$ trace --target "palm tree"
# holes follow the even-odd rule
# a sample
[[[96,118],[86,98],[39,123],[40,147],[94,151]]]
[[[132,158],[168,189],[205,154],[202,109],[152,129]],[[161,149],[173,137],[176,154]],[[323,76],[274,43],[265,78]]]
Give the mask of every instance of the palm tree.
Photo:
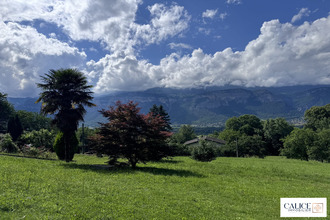
[[[43,83],[38,83],[37,86],[43,90],[36,103],[42,102],[41,114],[55,114],[53,122],[63,134],[65,146],[65,159],[67,162],[73,159],[69,157],[70,147],[70,140],[75,133],[78,127],[79,121],[83,121],[86,110],[84,106],[92,107],[96,105],[91,102],[93,98],[91,90],[92,86],[87,84],[87,80],[83,73],[75,69],[63,69],[55,70],[51,69],[45,76],[41,76]]]

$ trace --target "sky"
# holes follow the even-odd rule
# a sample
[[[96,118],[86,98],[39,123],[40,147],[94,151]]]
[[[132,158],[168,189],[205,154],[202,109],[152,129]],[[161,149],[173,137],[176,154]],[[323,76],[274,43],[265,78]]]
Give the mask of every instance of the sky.
[[[117,91],[139,91],[157,87],[186,88],[233,85],[247,87],[262,87],[330,84],[330,0],[180,0],[174,1],[142,0],[0,0],[0,92],[5,93],[10,97],[36,97],[40,92],[35,84],[40,82],[40,77],[52,69],[75,68],[84,73],[96,96]]]

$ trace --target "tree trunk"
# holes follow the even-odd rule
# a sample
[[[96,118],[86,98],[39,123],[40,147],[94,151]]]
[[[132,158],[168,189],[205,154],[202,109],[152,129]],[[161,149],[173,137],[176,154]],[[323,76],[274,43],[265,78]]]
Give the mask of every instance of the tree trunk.
[[[65,150],[65,160],[66,162],[70,162],[70,134],[66,132],[67,133],[64,133]]]
[[[129,161],[131,165],[132,169],[136,169],[137,160],[133,157],[132,156],[129,160]]]

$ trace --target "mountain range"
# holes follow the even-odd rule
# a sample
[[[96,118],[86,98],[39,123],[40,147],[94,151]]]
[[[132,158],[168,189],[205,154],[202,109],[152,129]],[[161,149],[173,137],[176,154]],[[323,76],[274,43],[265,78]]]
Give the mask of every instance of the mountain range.
[[[295,124],[302,122],[304,113],[308,109],[313,106],[321,106],[330,103],[330,86],[312,86],[264,87],[249,88],[235,87],[212,87],[188,89],[155,88],[144,91],[132,92],[118,92],[106,95],[96,96],[93,101],[98,106],[93,108],[88,108],[85,118],[85,125],[92,127],[98,126],[98,122],[106,121],[98,111],[112,106],[119,100],[123,103],[130,101],[138,102],[142,112],[147,113],[153,104],[162,105],[170,115],[171,121],[173,125],[190,124],[203,127],[204,126],[222,127],[228,118],[245,114],[253,114],[263,119],[282,117]],[[12,103],[16,110],[23,110],[35,112],[40,111],[41,104],[33,104],[37,98],[8,98],[8,101]]]

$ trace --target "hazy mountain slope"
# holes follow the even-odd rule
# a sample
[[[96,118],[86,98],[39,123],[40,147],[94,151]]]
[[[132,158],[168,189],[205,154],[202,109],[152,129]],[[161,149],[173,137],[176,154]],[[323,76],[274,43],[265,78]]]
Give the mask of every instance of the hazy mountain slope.
[[[291,120],[302,118],[305,110],[315,105],[324,105],[330,103],[330,86],[292,86],[294,87],[260,88],[218,87],[214,87],[203,89],[183,89],[155,88],[140,92],[124,92],[96,97],[93,102],[98,106],[93,108],[89,108],[85,120],[86,125],[91,126],[97,126],[97,122],[105,121],[98,110],[105,109],[114,104],[119,100],[125,103],[131,100],[138,102],[142,112],[147,113],[153,104],[163,105],[170,115],[173,124],[191,124],[212,126],[222,125],[228,118],[245,114],[253,114],[263,119],[281,117]],[[36,98],[9,98],[9,101],[14,104],[15,108],[19,110],[39,111],[41,104],[34,104]]]

